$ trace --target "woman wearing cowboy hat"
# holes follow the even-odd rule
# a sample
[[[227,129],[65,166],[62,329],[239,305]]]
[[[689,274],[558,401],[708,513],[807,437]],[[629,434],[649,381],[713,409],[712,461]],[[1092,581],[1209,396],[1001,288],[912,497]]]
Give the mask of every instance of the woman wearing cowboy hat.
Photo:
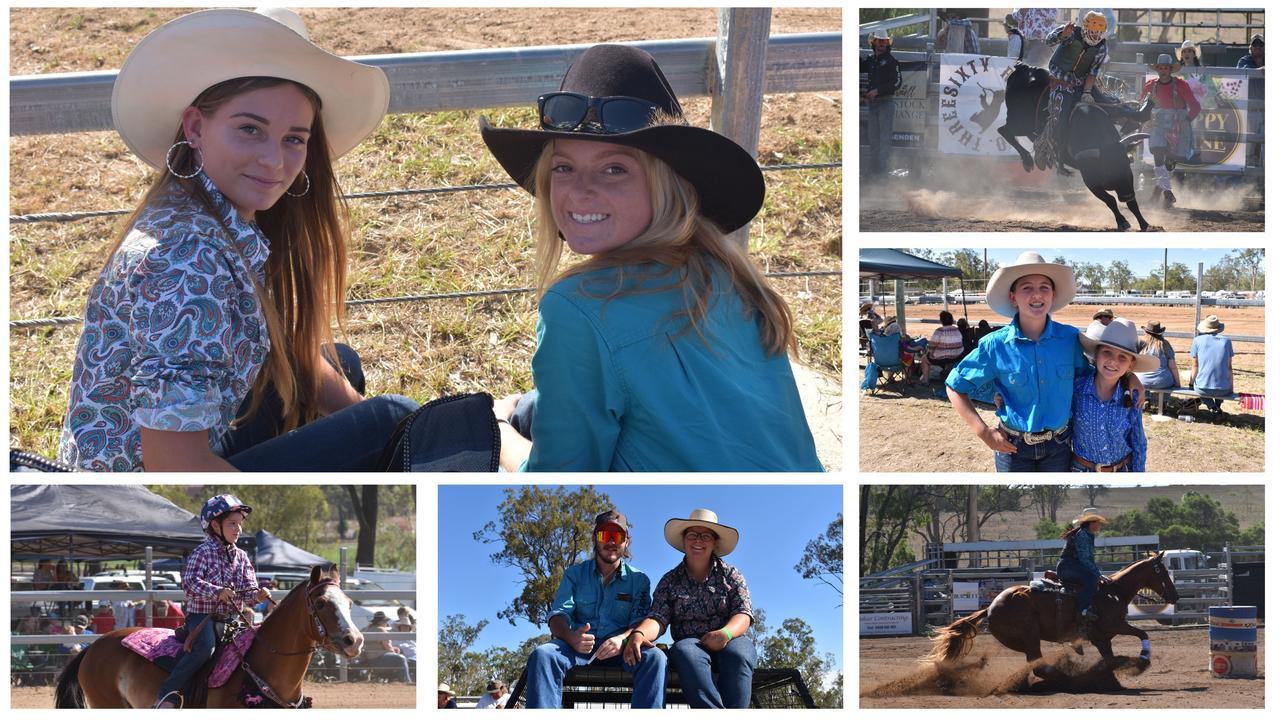
[[[1077,609],[1081,633],[1086,631],[1091,621],[1097,619],[1097,614],[1091,608],[1102,574],[1095,561],[1095,539],[1106,519],[1097,513],[1087,513],[1073,521],[1073,526],[1060,535],[1066,541],[1055,570],[1061,580],[1078,586]]]
[[[695,509],[688,518],[671,518],[664,527],[665,538],[672,547],[685,554],[682,562],[663,576],[655,589],[650,613],[629,636],[623,655],[629,663],[637,661],[643,648],[651,646],[669,626],[674,643],[669,652],[670,659],[680,678],[686,701],[694,708],[747,708],[751,697],[751,684],[757,656],[753,642],[745,633],[753,620],[753,608],[745,579],[739,571],[721,559],[733,551],[739,539],[738,530],[718,522],[715,512],[705,509]]]
[[[1180,377],[1176,362],[1176,356],[1171,344],[1164,337],[1165,328],[1160,322],[1153,320],[1147,322],[1144,328],[1145,337],[1138,342],[1139,354],[1157,358],[1157,367],[1152,371],[1134,373],[1145,387],[1161,389],[1180,387]]]
[[[1190,346],[1192,387],[1203,396],[1225,396],[1233,394],[1233,348],[1231,340],[1221,335],[1226,326],[1215,315],[1209,315],[1197,327],[1197,335]],[[1216,416],[1222,415],[1222,400],[1212,397],[1203,397],[1203,401]]]
[[[1156,192],[1163,191],[1164,207],[1171,207],[1176,200],[1171,189],[1170,172],[1179,161],[1188,161],[1195,151],[1192,141],[1191,124],[1198,115],[1201,107],[1187,80],[1172,76],[1183,66],[1166,53],[1162,53],[1151,67],[1159,77],[1147,81],[1141,91],[1139,102],[1151,94],[1153,106],[1148,142],[1155,164]]]
[[[336,353],[331,326],[342,321],[346,254],[345,208],[340,202],[332,163],[376,129],[387,107],[389,87],[383,71],[333,56],[309,42],[302,20],[292,11],[216,9],[187,14],[160,27],[138,42],[119,72],[111,95],[114,124],[128,148],[159,173],[137,208],[127,220],[89,297],[58,458],[85,470],[368,470],[397,422],[417,405],[405,397],[389,396],[365,400],[343,373],[350,372],[362,385],[354,352]]]
[[[501,422],[503,467],[538,471],[821,470],[788,359],[796,344],[790,310],[747,254],[728,234],[750,222],[763,204],[764,184],[757,161],[735,142],[715,132],[687,124],[677,98],[655,60],[641,49],[601,44],[587,49],[567,70],[559,90],[538,98],[540,130],[497,129],[481,118],[481,137],[507,173],[535,197],[537,285],[540,289],[538,343],[532,364],[534,391],[499,401],[494,409]],[[562,271],[559,262],[565,245],[580,258]]]
[[[1127,318],[1117,317],[1107,324],[1095,320],[1079,338],[1085,355],[1094,365],[1095,373],[1077,377],[1074,386],[1072,413],[1072,472],[1144,472],[1147,447],[1142,409],[1125,390],[1124,382],[1131,372],[1148,372],[1159,366],[1156,356],[1139,354],[1136,327]]]

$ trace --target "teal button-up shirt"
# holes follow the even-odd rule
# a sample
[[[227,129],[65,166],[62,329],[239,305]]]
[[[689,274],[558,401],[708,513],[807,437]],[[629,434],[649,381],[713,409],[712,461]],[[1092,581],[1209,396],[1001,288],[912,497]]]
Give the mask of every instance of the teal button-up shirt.
[[[594,558],[567,568],[554,600],[548,619],[557,615],[564,615],[573,630],[590,622],[591,632],[599,642],[635,625],[647,615],[651,606],[651,584],[647,575],[622,560],[618,572],[606,588]]]
[[[1010,324],[983,337],[976,348],[954,367],[947,379],[947,385],[961,394],[969,395],[985,384],[994,380],[996,391],[1003,398],[1003,404],[997,411],[997,416],[1009,428],[1023,432],[1039,432],[1056,429],[1067,423],[1071,416],[1074,377],[1091,371],[1078,340],[1079,332],[1075,327],[1058,323],[1050,317],[1038,341],[1033,341],[1021,333],[1016,315]]]

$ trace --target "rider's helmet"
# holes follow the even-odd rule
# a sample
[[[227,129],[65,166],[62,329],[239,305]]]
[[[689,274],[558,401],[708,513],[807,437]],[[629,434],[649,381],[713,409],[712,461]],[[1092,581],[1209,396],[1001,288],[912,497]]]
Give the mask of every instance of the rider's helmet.
[[[1098,44],[1106,34],[1108,27],[1107,19],[1104,15],[1095,11],[1089,11],[1085,16],[1083,22],[1083,36],[1086,43],[1091,46]]]
[[[211,497],[203,506],[200,516],[202,529],[208,532],[213,521],[231,512],[240,512],[247,516],[252,512],[252,508],[242,502],[235,496],[228,494]]]

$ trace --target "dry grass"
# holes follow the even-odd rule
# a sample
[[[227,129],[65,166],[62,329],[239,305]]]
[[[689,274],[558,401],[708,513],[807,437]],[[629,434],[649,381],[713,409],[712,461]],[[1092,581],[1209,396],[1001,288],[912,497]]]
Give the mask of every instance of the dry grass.
[[[526,287],[533,282],[528,220],[529,197],[508,190],[353,201],[349,296],[354,299],[452,291]],[[424,401],[443,393],[484,390],[497,395],[528,389],[536,318],[532,295],[371,306],[351,310],[345,339],[362,353],[371,393],[403,393]],[[302,13],[320,44],[345,54],[455,49],[463,38],[487,47],[713,35],[716,24],[712,10],[676,11],[682,22],[673,21],[669,10],[586,11],[580,10],[433,9],[429,10],[309,10]],[[338,163],[338,173],[347,192],[509,181],[480,141],[475,112],[389,115],[375,135]],[[113,132],[11,138],[11,213],[130,208],[145,189],[150,174]],[[12,320],[79,314],[120,221],[109,218],[66,223],[15,224],[10,233],[10,310]],[[768,194],[765,208],[751,227],[751,253],[766,270],[839,270],[841,253],[841,176],[838,170],[766,173]],[[133,41],[180,12],[168,9],[11,11],[11,73],[56,72],[117,67]],[[47,454],[55,452],[79,329],[73,327],[10,331],[11,444]],[[840,93],[767,96],[759,154],[763,164],[840,161],[842,152]],[[838,277],[775,280],[797,314],[801,362],[838,380],[841,372],[841,285]],[[840,30],[840,10],[774,12],[773,32]],[[532,110],[508,109],[485,112],[499,126],[533,126]],[[692,122],[706,125],[710,100],[690,98],[685,106]]]

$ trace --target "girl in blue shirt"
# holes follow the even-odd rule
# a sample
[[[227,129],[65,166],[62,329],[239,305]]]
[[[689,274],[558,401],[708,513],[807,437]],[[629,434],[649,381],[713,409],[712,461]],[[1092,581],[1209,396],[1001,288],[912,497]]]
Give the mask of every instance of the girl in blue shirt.
[[[1116,317],[1109,325],[1095,320],[1079,338],[1086,357],[1094,364],[1095,373],[1076,378],[1072,405],[1072,472],[1144,472],[1147,443],[1143,427],[1143,410],[1124,385],[1134,372],[1148,372],[1159,366],[1159,359],[1154,356],[1139,354],[1137,347],[1137,332],[1133,321]]]
[[[764,182],[756,160],[733,141],[710,130],[689,126],[674,92],[653,58],[637,48],[600,44],[585,51],[567,71],[559,91],[538,98],[541,130],[496,129],[481,118],[482,139],[510,176],[535,196],[536,270],[540,294],[537,349],[533,359],[534,390],[522,397],[512,396],[494,405],[502,433],[502,463],[505,469],[564,471],[821,470],[787,357],[796,346],[790,309],[730,234],[752,220],[764,201]],[[563,245],[584,258],[561,272],[559,265]]]

